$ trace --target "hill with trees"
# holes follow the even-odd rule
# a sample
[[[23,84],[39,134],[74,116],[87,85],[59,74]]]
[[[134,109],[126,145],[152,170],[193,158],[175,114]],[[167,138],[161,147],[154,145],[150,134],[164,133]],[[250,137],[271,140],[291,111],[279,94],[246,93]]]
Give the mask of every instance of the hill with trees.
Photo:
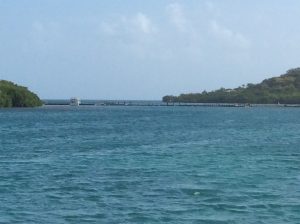
[[[0,80],[0,107],[34,107],[41,106],[42,102],[36,94],[28,90],[27,87],[20,86],[9,81],[4,80]]]
[[[300,68],[298,68],[289,70],[284,74],[278,77],[275,77],[263,80],[260,84],[249,84],[238,87],[239,88],[229,89],[221,88],[217,90],[209,92],[204,91],[201,93],[196,93],[182,94],[178,96],[174,96],[170,95],[162,97],[164,102],[173,102],[196,103],[225,103],[258,104],[275,104],[279,103],[284,104],[300,104]]]

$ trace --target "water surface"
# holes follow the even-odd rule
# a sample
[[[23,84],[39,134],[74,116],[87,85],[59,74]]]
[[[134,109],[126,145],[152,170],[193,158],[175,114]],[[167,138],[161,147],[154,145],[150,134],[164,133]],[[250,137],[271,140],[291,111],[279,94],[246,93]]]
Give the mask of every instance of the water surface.
[[[66,106],[31,109],[0,109],[0,223],[218,223],[300,223],[300,108],[213,108],[191,107],[85,107],[75,108]]]

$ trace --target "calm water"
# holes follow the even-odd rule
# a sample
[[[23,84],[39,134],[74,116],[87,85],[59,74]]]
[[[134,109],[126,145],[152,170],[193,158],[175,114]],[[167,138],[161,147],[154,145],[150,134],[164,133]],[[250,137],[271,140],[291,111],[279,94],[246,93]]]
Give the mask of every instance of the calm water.
[[[82,108],[58,107],[52,108],[0,110],[0,223],[198,223],[256,223],[300,223],[300,108],[238,108],[162,107],[88,107]]]

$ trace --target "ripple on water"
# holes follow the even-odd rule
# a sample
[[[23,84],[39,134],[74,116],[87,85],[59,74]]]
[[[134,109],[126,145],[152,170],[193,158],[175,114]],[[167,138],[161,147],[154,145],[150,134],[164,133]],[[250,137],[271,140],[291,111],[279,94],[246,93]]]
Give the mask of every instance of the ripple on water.
[[[300,165],[300,147],[299,110],[286,108],[245,108],[151,107],[106,107],[80,108],[58,107],[49,109],[45,108],[23,110],[0,110],[0,223],[202,223],[225,224],[240,223],[249,224],[258,223],[291,224],[300,223]]]

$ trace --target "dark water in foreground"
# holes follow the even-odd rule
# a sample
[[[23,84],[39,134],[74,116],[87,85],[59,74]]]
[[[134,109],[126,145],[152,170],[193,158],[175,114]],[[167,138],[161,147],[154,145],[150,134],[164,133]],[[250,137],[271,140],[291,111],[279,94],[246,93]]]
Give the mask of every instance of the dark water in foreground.
[[[300,108],[231,108],[167,107],[56,107],[54,108],[0,110],[0,223],[215,223],[219,224],[226,223],[300,223]]]

